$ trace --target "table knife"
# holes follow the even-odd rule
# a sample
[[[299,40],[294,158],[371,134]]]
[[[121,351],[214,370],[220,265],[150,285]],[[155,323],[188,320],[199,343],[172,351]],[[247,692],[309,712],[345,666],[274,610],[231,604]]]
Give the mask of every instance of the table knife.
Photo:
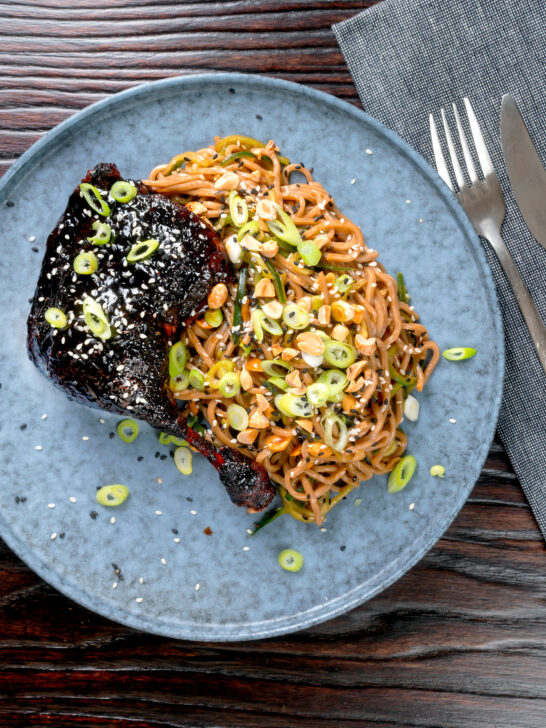
[[[532,235],[546,248],[546,172],[540,160],[524,122],[515,102],[510,94],[505,94],[502,99],[500,128],[502,148],[509,178],[519,209]]]

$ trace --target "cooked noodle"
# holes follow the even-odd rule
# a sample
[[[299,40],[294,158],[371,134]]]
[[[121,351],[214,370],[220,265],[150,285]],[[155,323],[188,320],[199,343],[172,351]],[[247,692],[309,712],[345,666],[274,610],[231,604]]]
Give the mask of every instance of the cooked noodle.
[[[237,279],[229,285],[229,295],[222,306],[223,322],[212,329],[202,316],[188,325],[185,333],[189,354],[188,369],[196,368],[206,377],[204,390],[191,387],[174,393],[176,398],[185,402],[188,416],[200,413],[211,428],[206,434],[217,444],[229,445],[261,463],[278,486],[286,510],[297,519],[322,523],[328,511],[354,488],[375,474],[391,472],[406,450],[407,440],[400,427],[405,399],[412,387],[422,390],[439,358],[439,351],[409,303],[399,300],[398,284],[377,261],[378,252],[367,247],[360,228],[340,212],[326,190],[314,180],[310,170],[281,158],[273,141],[263,144],[246,137],[216,138],[213,146],[180,155],[151,171],[147,185],[185,204],[217,229],[224,245],[238,230],[229,216],[228,189],[220,189],[233,172],[237,176],[236,189],[260,227],[253,237],[260,243],[273,239],[266,220],[256,215],[256,204],[260,199],[277,203],[290,217],[304,240],[314,241],[322,256],[316,267],[304,263],[296,248],[277,240],[279,250],[272,258],[247,250],[240,265],[250,266],[245,297],[237,303]],[[340,335],[356,354],[356,362],[344,371],[350,375],[345,390],[338,398],[314,409],[312,417],[290,417],[277,410],[275,394],[280,394],[261,367],[261,360],[284,359],[300,376],[287,392],[300,396],[329,366],[310,367],[297,348],[300,331],[285,327],[280,335],[264,332],[263,342],[256,339],[251,312],[273,299],[254,297],[254,286],[260,278],[275,279],[266,262],[272,264],[286,292],[286,301],[296,303],[311,317],[306,331]],[[219,360],[231,361],[246,383],[234,397],[224,397],[208,372]],[[227,408],[237,402],[251,415],[262,414],[267,418],[267,426],[249,426],[242,434],[228,424]],[[330,445],[339,441],[342,427],[336,419],[332,432],[325,433],[325,415],[329,410],[337,413],[348,428],[347,443],[340,453]],[[350,305],[352,320],[343,323],[332,319],[332,305],[340,300]],[[347,292],[339,291],[335,280],[346,274],[354,280]],[[233,330],[233,315],[238,304],[243,322]],[[252,153],[231,158],[242,151]],[[297,354],[289,359],[291,349]]]

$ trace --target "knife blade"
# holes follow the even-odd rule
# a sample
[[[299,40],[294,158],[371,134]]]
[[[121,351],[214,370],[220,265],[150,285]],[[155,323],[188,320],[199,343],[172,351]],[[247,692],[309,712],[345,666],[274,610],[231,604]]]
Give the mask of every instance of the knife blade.
[[[510,94],[506,94],[502,97],[500,126],[502,149],[510,182],[520,211],[532,235],[546,248],[546,172],[540,160],[521,115],[513,98]]]

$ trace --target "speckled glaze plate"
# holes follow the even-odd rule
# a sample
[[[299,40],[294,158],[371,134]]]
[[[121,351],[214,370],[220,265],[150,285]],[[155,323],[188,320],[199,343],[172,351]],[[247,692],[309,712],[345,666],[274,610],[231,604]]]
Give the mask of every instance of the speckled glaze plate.
[[[437,541],[464,503],[480,471],[494,432],[500,401],[503,366],[503,338],[493,282],[479,242],[462,210],[432,169],[393,133],[355,107],[315,90],[275,79],[234,74],[218,74],[170,79],[122,92],[75,115],[40,140],[11,169],[0,183],[2,358],[0,367],[1,435],[0,535],[27,564],[61,592],[102,615],[140,629],[178,638],[213,641],[250,639],[288,633],[341,614],[374,595],[400,577]],[[419,423],[404,423],[418,468],[408,488],[389,496],[384,476],[366,483],[330,514],[322,530],[283,517],[251,539],[246,532],[255,519],[231,504],[210,464],[196,455],[192,477],[181,477],[155,432],[145,425],[136,441],[127,445],[113,434],[117,418],[67,401],[32,365],[26,355],[26,320],[48,233],[64,209],[68,195],[88,169],[99,161],[112,161],[128,176],[145,177],[151,168],[182,151],[207,145],[214,137],[238,132],[264,139],[274,138],[286,156],[314,168],[315,177],[333,194],[340,208],[360,225],[368,242],[392,274],[403,270],[414,305],[441,348],[470,344],[478,350],[476,358],[459,364],[442,361],[421,399]],[[130,498],[118,509],[103,509],[94,502],[97,485],[123,482],[131,488]],[[277,563],[278,551],[290,546],[304,553],[305,565],[297,575],[283,571]],[[447,474],[443,481],[428,475],[431,464],[443,463]]]

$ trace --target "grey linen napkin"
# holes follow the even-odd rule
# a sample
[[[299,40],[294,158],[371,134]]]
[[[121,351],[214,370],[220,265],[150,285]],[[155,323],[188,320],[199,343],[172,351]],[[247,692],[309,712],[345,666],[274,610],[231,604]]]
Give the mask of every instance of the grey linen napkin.
[[[352,75],[364,109],[396,132],[433,164],[433,157],[429,134],[428,114],[468,95],[481,126],[505,196],[507,212],[502,234],[542,316],[546,321],[546,251],[527,230],[510,189],[500,145],[499,118],[501,96],[508,92],[513,94],[544,164],[546,152],[546,0],[459,0],[455,3],[438,0],[385,0],[333,28]],[[504,321],[506,348],[506,368],[503,399],[498,427],[500,435],[542,532],[546,539],[546,379],[513,295],[495,255],[488,244],[483,244],[495,279]]]

